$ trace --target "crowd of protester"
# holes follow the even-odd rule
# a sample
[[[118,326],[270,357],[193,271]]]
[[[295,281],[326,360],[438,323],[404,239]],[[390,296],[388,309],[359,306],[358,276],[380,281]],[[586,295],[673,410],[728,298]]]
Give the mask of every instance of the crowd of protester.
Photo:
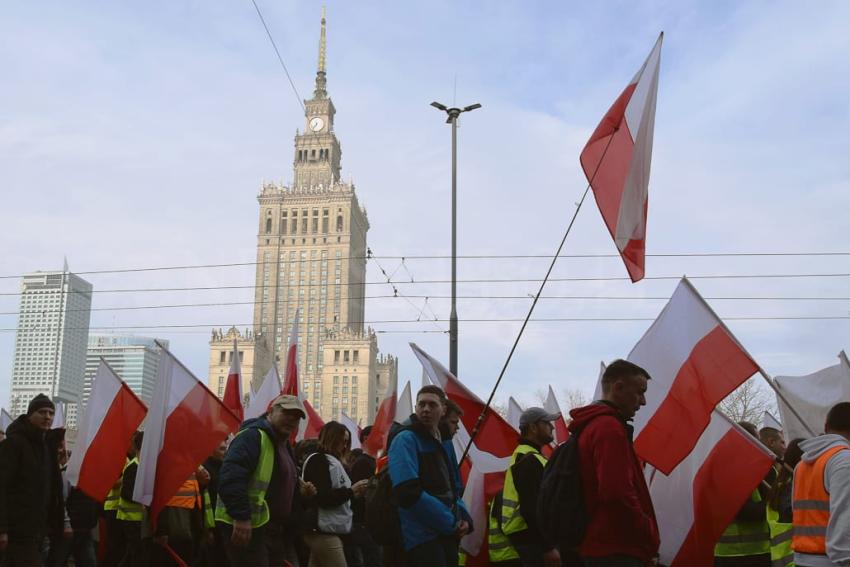
[[[602,378],[602,399],[571,411],[570,439],[553,450],[553,421],[561,417],[537,407],[526,409],[519,421],[520,434],[500,491],[489,503],[487,525],[476,525],[464,502],[462,477],[452,441],[463,412],[438,386],[426,385],[417,394],[414,414],[391,430],[380,459],[351,448],[350,430],[335,420],[324,424],[317,439],[291,443],[306,412],[297,396],[280,395],[263,416],[243,422],[237,434],[223,443],[183,483],[153,523],[146,508],[132,499],[143,433],[137,432],[127,453],[125,468],[102,504],[65,482],[64,467],[68,459],[63,429],[51,429],[55,408],[49,398],[39,394],[9,427],[0,448],[0,566],[148,567],[173,565],[230,567],[455,567],[468,561],[458,543],[474,530],[486,530],[490,564],[505,567],[634,567],[658,564],[659,532],[642,465],[633,448],[631,420],[644,404],[651,377],[639,366],[619,359],[608,366]],[[776,454],[776,463],[716,543],[714,564],[723,567],[850,566],[850,402],[840,402],[828,414],[823,435],[786,444],[779,430],[738,424]],[[369,426],[361,434],[361,443],[372,433]]]

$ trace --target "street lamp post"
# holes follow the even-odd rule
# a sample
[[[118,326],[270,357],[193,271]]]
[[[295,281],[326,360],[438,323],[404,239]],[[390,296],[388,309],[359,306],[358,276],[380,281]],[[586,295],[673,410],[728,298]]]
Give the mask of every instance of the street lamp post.
[[[481,108],[481,104],[476,103],[462,108],[454,107],[450,108],[438,102],[432,102],[430,105],[448,114],[447,122],[452,125],[452,214],[451,275],[451,307],[449,336],[450,334],[450,347],[449,366],[453,375],[458,376],[458,325],[456,303],[456,265],[457,251],[456,246],[457,240],[457,119],[461,113]]]

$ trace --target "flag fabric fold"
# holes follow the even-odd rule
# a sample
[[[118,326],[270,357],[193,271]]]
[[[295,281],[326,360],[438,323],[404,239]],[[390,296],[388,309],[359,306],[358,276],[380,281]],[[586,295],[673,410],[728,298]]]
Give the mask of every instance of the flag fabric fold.
[[[760,369],[722,323],[687,279],[683,278],[666,306],[628,356],[628,360],[645,368],[651,377],[646,394],[646,407],[637,413],[634,419],[635,450],[640,457],[667,474],[690,453],[711,418],[711,414],[717,404]]]
[[[160,345],[161,351],[156,384],[145,424],[145,434],[141,449],[136,480],[132,500],[149,506],[151,522],[154,527],[160,511],[181,485],[228,435],[239,426],[239,419],[200,381],[167,350]]]
[[[511,396],[508,401],[506,421],[518,432],[519,430],[520,417],[524,410],[518,402]]]
[[[102,359],[92,381],[90,396],[86,405],[79,414],[77,439],[67,466],[66,475],[68,482],[98,502],[103,502],[107,494],[120,475],[126,460],[126,454],[133,436],[147,413],[147,407]]]
[[[788,441],[797,438],[807,438],[822,433],[829,409],[839,401],[850,400],[850,363],[842,350],[838,355],[839,363],[825,368],[811,374],[802,376],[776,376],[775,381],[786,400],[791,404],[803,420],[798,419],[781,397],[777,397],[781,421],[784,426],[783,430]],[[811,433],[807,430],[806,425],[811,429]]]
[[[400,424],[410,417],[410,415],[414,413],[411,390],[411,382],[408,381],[398,398],[396,410],[395,422]]]
[[[350,450],[361,449],[362,447],[360,440],[360,436],[361,430],[355,421],[344,412],[341,412],[341,417],[340,421],[348,430],[350,434],[351,443]]]
[[[593,190],[599,210],[625,264],[631,280],[635,282],[643,278],[645,271],[645,248],[648,195],[662,40],[662,33],[643,65],[606,113],[580,154],[580,162],[586,177]]]
[[[240,419],[240,424],[244,417],[244,410],[242,400],[242,388],[241,363],[236,339],[233,340],[233,350],[231,356],[231,364],[225,385],[224,394],[222,400],[225,406],[235,415]]]
[[[54,413],[54,417],[51,429],[62,429],[66,428],[66,405],[64,401],[58,400],[53,400],[55,409]]]
[[[244,419],[256,418],[267,412],[271,402],[281,394],[282,386],[276,365],[273,365],[264,378],[257,391],[253,393],[249,404],[245,411]]]
[[[783,427],[779,420],[776,419],[769,411],[765,411],[763,415],[762,422],[762,427],[770,427],[779,431],[783,431]]]
[[[7,412],[5,408],[1,408],[0,411],[0,430],[5,434],[7,428],[14,421],[11,415]]]
[[[387,387],[385,398],[381,402],[376,413],[371,432],[362,447],[365,453],[377,458],[386,448],[386,445],[391,426],[395,420],[397,413],[397,380],[394,375]]]
[[[660,564],[672,567],[712,567],[714,563],[714,547],[720,536],[767,473],[775,459],[774,455],[749,434],[733,423],[718,410],[711,412],[710,422],[689,455],[667,476],[647,466],[647,478],[661,537]]]
[[[548,391],[547,398],[543,407],[547,412],[559,414],[559,418],[553,423],[554,429],[554,438],[555,446],[566,441],[569,435],[565,419],[553,390],[550,384]]]

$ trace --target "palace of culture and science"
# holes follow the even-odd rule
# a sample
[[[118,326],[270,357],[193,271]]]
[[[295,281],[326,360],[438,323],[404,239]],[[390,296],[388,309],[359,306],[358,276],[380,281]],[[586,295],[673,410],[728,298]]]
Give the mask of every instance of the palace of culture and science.
[[[244,393],[257,388],[275,360],[281,372],[285,368],[288,339],[298,308],[299,385],[308,400],[325,420],[338,419],[343,411],[362,426],[371,423],[391,379],[397,378],[397,358],[379,354],[375,332],[364,326],[368,217],[357,197],[354,184],[341,181],[341,147],[334,130],[335,107],[326,90],[326,28],[322,15],[318,67],[312,99],[306,100],[304,133],[296,132],[294,147],[294,181],[290,187],[265,182],[260,192],[253,330],[214,330],[212,334],[209,375],[211,390],[222,397],[235,339],[241,357]]]

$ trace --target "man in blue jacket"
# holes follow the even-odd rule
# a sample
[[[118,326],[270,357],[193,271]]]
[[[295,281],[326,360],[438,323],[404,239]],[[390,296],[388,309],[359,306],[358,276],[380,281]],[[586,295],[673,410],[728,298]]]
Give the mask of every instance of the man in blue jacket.
[[[458,560],[458,542],[471,528],[470,517],[460,497],[459,473],[450,442],[444,444],[440,431],[440,421],[446,411],[446,395],[438,386],[426,385],[417,393],[415,414],[411,416],[410,423],[394,436],[389,449],[389,472],[397,502],[403,542],[408,564],[412,567],[456,567]]]

